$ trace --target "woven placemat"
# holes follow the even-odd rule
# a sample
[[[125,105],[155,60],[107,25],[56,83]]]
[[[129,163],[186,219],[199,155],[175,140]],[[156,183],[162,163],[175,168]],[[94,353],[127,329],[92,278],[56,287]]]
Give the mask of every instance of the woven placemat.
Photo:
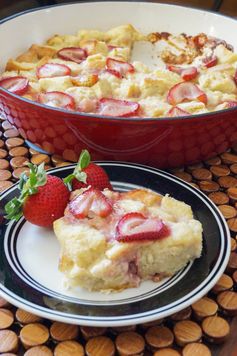
[[[183,168],[172,170],[173,174],[188,182],[204,192],[219,208],[226,220],[231,232],[232,253],[226,271],[213,289],[203,298],[184,310],[166,319],[142,325],[116,328],[98,328],[69,325],[40,318],[27,312],[16,308],[0,298],[0,355],[6,355],[46,356],[50,355],[63,356],[79,356],[85,354],[89,356],[136,355],[174,356],[178,355],[189,356],[208,356],[212,355],[229,356],[237,355],[233,348],[225,347],[234,336],[235,328],[232,332],[233,317],[237,314],[237,254],[237,242],[236,238],[237,228],[237,146],[230,150],[205,162]],[[28,170],[27,165],[29,161],[35,164],[45,163],[47,168],[71,164],[56,155],[49,156],[28,148],[16,129],[7,121],[0,119],[1,128],[0,133],[0,191],[4,190],[16,182],[23,171]]]

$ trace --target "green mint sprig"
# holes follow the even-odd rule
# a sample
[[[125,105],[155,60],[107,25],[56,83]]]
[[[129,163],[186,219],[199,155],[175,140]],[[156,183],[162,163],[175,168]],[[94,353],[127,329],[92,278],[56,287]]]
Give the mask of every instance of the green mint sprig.
[[[91,160],[91,158],[89,152],[85,149],[86,150],[82,150],[77,165],[74,170],[72,174],[70,174],[66,177],[63,179],[64,183],[68,185],[71,190],[71,183],[74,178],[83,183],[86,183],[87,176],[86,172],[83,172],[83,168],[84,170],[89,164]]]
[[[5,219],[11,220],[18,221],[23,214],[22,207],[27,197],[34,194],[38,193],[38,187],[42,186],[46,184],[47,178],[46,172],[44,168],[44,162],[38,166],[29,163],[30,172],[28,177],[24,172],[20,177],[18,186],[20,191],[20,197],[15,197],[5,205],[5,213],[6,211]]]

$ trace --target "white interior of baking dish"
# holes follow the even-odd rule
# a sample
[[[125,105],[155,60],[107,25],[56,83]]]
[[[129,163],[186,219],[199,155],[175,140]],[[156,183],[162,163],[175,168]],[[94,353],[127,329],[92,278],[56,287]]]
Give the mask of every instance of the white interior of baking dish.
[[[24,51],[34,43],[40,44],[54,34],[73,34],[80,29],[91,29],[106,30],[118,25],[130,23],[143,33],[147,33],[155,31],[163,31],[177,34],[184,32],[188,34],[196,34],[202,32],[225,40],[237,48],[236,29],[236,20],[205,11],[171,5],[137,2],[93,2],[91,3],[81,3],[56,6],[48,8],[42,8],[38,10],[24,13],[9,20],[4,22],[0,26],[0,40],[1,48],[0,71],[4,71],[5,63],[9,58],[13,58]],[[153,65],[156,56],[150,54],[151,46],[146,47],[142,44],[135,49],[134,57],[147,63]]]

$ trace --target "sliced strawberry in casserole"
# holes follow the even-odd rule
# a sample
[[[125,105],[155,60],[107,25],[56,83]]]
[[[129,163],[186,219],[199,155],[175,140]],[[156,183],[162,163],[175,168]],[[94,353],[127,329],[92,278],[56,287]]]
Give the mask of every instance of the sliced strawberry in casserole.
[[[183,68],[178,66],[172,65],[168,65],[167,68],[169,70],[176,73],[181,75],[182,79],[186,81],[189,81],[196,78],[198,74],[198,71],[196,67],[192,66],[193,67],[189,67]]]
[[[176,105],[182,102],[186,101],[190,101],[197,100],[203,102],[205,105],[207,102],[207,97],[205,93],[201,90],[200,90],[198,86],[190,82],[182,82],[175,85],[170,89],[168,93],[167,98],[168,103],[175,106]]]
[[[196,78],[198,74],[198,71],[196,67],[187,67],[182,70],[181,75],[182,79],[186,81],[189,81]]]
[[[67,66],[63,64],[51,63],[47,63],[37,68],[36,73],[37,77],[40,78],[48,78],[62,76],[66,76],[71,74],[71,69]]]
[[[15,94],[19,95],[23,95],[27,90],[29,86],[29,80],[26,78],[22,76],[12,76],[14,77],[9,77],[1,79],[0,82],[0,87],[1,87]]]
[[[108,72],[118,77],[119,78],[123,78],[125,75],[129,73],[133,73],[135,70],[134,66],[131,64],[130,63],[114,59],[109,57],[106,61],[106,68]]]
[[[214,56],[210,56],[203,59],[203,65],[207,68],[213,67],[213,66],[217,65],[218,60],[217,57],[218,56],[212,55]]]
[[[98,113],[101,115],[109,116],[122,117],[127,117],[131,116],[136,115],[140,107],[140,105],[136,102],[121,100],[106,98],[102,98],[99,102],[99,106]]]
[[[51,91],[53,92],[40,93],[38,97],[38,101],[42,104],[58,108],[61,108],[70,110],[74,110],[75,108],[75,102],[73,97],[68,94],[62,92],[56,91]]]
[[[186,111],[181,109],[182,108],[176,107],[174,107],[170,109],[167,114],[168,117],[172,117],[185,116],[190,115],[190,113]]]
[[[69,203],[69,210],[75,218],[80,219],[88,217],[91,218],[96,215],[104,218],[111,214],[112,210],[112,205],[108,198],[99,190],[94,188],[90,188],[82,193]]]
[[[124,215],[119,221],[116,228],[116,240],[123,242],[129,242],[147,240],[155,240],[163,238],[168,237],[170,233],[169,228],[160,220],[153,218],[146,218],[143,214],[135,212],[131,212]]]
[[[87,52],[85,49],[78,47],[67,47],[60,49],[57,53],[58,57],[65,60],[72,61],[77,63],[81,63],[83,60],[87,58]]]

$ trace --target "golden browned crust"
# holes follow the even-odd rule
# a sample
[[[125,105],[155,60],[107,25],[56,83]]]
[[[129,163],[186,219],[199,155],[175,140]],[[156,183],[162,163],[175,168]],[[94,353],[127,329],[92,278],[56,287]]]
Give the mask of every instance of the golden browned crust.
[[[163,197],[163,196],[151,191],[143,189],[137,189],[122,193],[124,199],[129,199],[142,201],[145,205],[149,207],[154,205],[159,204],[159,206]]]

